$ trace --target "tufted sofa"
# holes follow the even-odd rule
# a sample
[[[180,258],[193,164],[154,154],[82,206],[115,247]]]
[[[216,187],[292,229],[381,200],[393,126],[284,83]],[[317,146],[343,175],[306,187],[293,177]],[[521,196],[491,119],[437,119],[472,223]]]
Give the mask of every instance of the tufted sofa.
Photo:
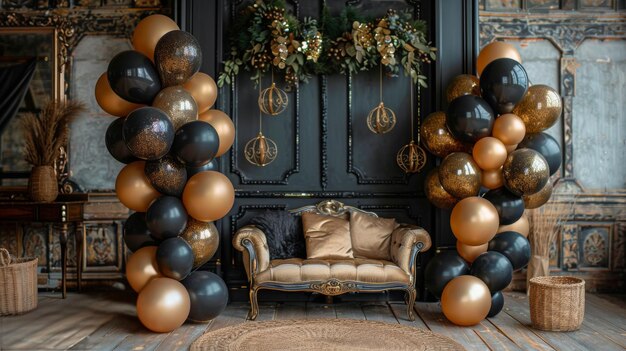
[[[428,250],[431,244],[430,236],[425,230],[417,226],[400,224],[391,234],[390,261],[364,258],[338,259],[303,259],[299,258],[279,259],[271,259],[265,234],[255,226],[244,226],[237,231],[233,239],[233,246],[243,253],[244,264],[250,285],[250,301],[251,307],[248,318],[254,320],[258,314],[257,292],[262,289],[289,291],[317,292],[325,295],[332,296],[352,292],[378,292],[390,290],[402,290],[406,292],[406,301],[409,320],[414,320],[413,306],[416,298],[415,281],[415,262],[418,253]],[[297,214],[308,212],[326,215],[347,217],[352,210],[375,216],[377,215],[333,200],[326,200],[316,205],[308,206],[290,211]]]

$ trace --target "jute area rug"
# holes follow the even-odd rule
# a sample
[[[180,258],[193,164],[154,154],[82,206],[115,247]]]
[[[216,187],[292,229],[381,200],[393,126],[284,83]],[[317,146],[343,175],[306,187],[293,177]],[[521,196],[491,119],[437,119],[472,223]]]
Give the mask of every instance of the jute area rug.
[[[414,351],[423,350],[465,350],[462,346],[449,338],[427,331],[406,326],[389,324],[380,322],[342,319],[321,319],[319,320],[290,320],[280,321],[250,322],[213,331],[205,334],[195,341],[191,347],[192,351],[224,350],[233,351],[306,350],[379,350],[391,351],[408,350]]]

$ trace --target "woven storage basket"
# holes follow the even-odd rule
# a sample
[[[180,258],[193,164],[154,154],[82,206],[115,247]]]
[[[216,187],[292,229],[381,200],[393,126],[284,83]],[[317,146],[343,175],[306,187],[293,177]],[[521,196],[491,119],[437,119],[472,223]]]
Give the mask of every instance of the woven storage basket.
[[[37,308],[37,258],[24,258],[12,259],[9,253],[6,249],[0,248],[0,315],[11,315],[24,313]]]
[[[531,321],[534,328],[549,331],[569,331],[578,330],[583,322],[585,305],[585,281],[578,278],[566,276],[545,276],[532,278],[530,284],[529,300]]]
[[[53,202],[58,196],[58,185],[56,175],[53,166],[37,166],[32,168],[29,180],[29,191],[32,200],[38,202]]]

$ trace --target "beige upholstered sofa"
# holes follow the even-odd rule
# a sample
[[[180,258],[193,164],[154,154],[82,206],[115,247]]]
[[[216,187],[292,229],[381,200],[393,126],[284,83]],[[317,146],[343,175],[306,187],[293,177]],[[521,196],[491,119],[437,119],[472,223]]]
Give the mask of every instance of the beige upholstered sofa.
[[[271,259],[265,234],[255,226],[247,225],[238,230],[233,239],[233,246],[242,253],[250,287],[249,293],[251,308],[248,318],[254,320],[258,314],[257,292],[262,289],[286,291],[294,291],[315,292],[330,296],[338,295],[350,292],[378,292],[390,290],[405,290],[409,319],[414,320],[413,306],[416,298],[415,279],[415,265],[417,254],[429,249],[431,242],[429,234],[423,229],[417,226],[399,224],[391,235],[390,253],[391,261],[363,258],[341,259],[303,259],[299,258],[281,259]],[[356,211],[374,216],[375,214],[331,200],[327,200],[313,206],[308,206],[290,211],[297,214],[308,212],[345,218],[351,212]]]

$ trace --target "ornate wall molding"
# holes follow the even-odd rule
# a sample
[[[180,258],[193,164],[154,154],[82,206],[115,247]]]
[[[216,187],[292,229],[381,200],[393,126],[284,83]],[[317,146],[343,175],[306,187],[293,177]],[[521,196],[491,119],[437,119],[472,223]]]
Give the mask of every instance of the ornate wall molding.
[[[320,78],[320,86],[321,108],[321,113],[320,126],[321,130],[320,151],[321,162],[320,173],[320,184],[323,190],[325,190],[327,186],[328,169],[327,148],[328,119],[328,108],[327,83],[327,78],[324,74]]]

